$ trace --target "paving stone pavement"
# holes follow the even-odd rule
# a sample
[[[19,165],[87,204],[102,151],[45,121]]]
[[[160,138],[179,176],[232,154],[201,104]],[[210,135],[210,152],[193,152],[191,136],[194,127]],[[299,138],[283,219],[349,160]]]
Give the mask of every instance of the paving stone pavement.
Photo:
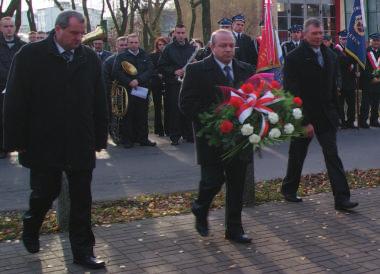
[[[360,201],[360,205],[354,213],[336,212],[333,207],[333,198],[331,192],[306,197],[303,203],[294,204],[283,202],[268,203],[258,206],[244,208],[243,222],[246,232],[254,238],[251,245],[233,244],[223,239],[224,210],[220,209],[210,212],[210,220],[211,236],[206,238],[199,237],[193,227],[194,218],[191,214],[150,219],[121,224],[116,224],[101,226],[94,229],[97,241],[95,253],[107,262],[106,270],[93,271],[90,273],[215,273],[380,273],[380,212],[377,207],[380,196],[380,188],[354,190],[352,199]],[[20,242],[16,241],[0,244],[0,273],[89,273],[79,266],[73,265],[67,234],[55,234],[41,236],[42,251],[38,254],[27,254]]]

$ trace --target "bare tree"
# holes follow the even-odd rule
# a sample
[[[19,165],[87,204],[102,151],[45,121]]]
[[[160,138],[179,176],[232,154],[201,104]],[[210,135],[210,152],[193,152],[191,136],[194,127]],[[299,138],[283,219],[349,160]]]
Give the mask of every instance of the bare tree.
[[[192,39],[194,34],[196,19],[196,9],[201,3],[201,1],[200,0],[196,1],[192,0],[189,0],[189,3],[191,8],[191,12],[192,16],[191,17],[191,21],[189,35],[189,39]]]
[[[8,16],[13,17],[13,16],[18,8],[21,7],[21,0],[11,0],[8,5],[8,6],[4,12],[2,12],[3,8],[3,1],[1,1],[0,12],[0,17],[3,17]]]
[[[179,0],[174,0],[175,7],[177,15],[177,24],[183,24],[183,18],[181,6],[179,2]]]
[[[33,6],[32,0],[25,0],[26,4],[28,5],[27,16],[28,21],[30,30],[33,31],[37,31],[36,22],[35,22]]]
[[[71,0],[71,6],[72,10],[76,10],[76,7],[75,0]]]
[[[55,5],[60,11],[64,11],[64,9],[61,4],[58,0],[53,0]]]
[[[128,20],[128,9],[130,1],[131,0],[119,0],[119,10],[121,14],[121,22],[118,21],[117,14],[116,16],[117,12],[112,6],[110,0],[105,0],[109,11],[111,15],[116,31],[118,36],[121,36],[125,34]]]
[[[86,18],[86,26],[87,24],[86,28],[87,32],[90,32],[91,30],[91,24],[89,15],[87,5],[87,0],[82,0],[82,5],[84,17]]]
[[[210,4],[210,0],[201,0],[202,8],[202,25],[203,37],[203,41],[209,41],[211,34],[211,19]]]

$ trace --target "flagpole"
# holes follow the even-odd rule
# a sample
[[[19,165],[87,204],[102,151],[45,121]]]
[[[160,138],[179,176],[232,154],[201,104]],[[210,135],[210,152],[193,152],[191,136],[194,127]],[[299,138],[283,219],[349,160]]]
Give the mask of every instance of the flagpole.
[[[360,64],[356,63],[356,72],[355,76],[356,82],[356,90],[355,94],[356,108],[356,115],[357,125],[357,129],[358,131],[360,127],[359,122],[360,124],[359,118],[360,120],[359,115],[360,111],[359,104],[359,78],[360,72],[359,65]]]

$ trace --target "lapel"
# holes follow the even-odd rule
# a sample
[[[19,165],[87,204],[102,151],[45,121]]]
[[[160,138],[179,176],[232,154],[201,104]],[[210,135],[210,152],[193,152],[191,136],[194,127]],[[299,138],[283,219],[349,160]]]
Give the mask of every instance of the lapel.
[[[222,71],[220,67],[216,62],[213,55],[211,53],[211,55],[204,59],[205,70],[209,71],[210,78],[214,80],[211,81],[213,82],[217,85],[222,85],[226,86],[228,85],[228,81],[225,75]]]
[[[299,46],[303,49],[305,56],[305,62],[308,64],[312,64],[322,70],[323,68],[319,65],[317,57],[317,55],[313,50],[312,48],[308,46],[306,42],[301,42],[303,43]],[[326,55],[327,54],[322,53],[324,60],[325,61]],[[324,65],[324,67],[326,67],[326,61]]]

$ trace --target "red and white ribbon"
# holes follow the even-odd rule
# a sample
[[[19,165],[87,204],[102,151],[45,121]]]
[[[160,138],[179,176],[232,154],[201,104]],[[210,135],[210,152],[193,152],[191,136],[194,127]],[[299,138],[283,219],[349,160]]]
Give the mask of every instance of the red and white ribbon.
[[[371,51],[370,50],[367,54],[367,56],[373,69],[373,70],[380,69],[380,56],[376,61],[376,58],[373,52]]]

